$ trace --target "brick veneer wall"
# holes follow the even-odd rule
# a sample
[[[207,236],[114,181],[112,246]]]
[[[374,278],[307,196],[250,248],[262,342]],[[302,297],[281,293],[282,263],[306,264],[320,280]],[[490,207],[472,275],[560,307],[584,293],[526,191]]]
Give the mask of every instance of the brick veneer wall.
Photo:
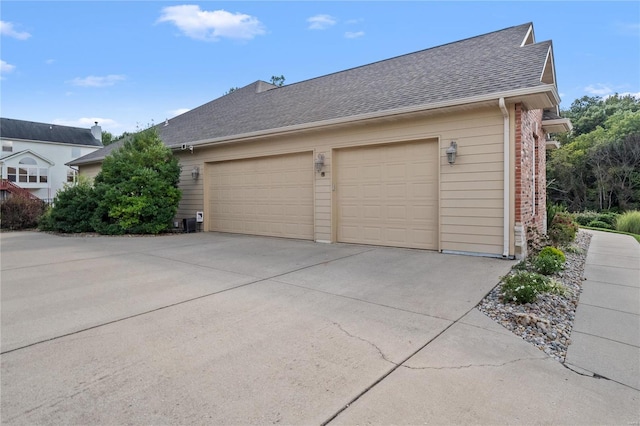
[[[525,110],[521,104],[516,104],[515,110],[515,221],[517,226],[521,224],[521,229],[525,232],[530,228],[534,228],[542,233],[546,233],[546,166],[545,137],[542,127],[542,110]]]

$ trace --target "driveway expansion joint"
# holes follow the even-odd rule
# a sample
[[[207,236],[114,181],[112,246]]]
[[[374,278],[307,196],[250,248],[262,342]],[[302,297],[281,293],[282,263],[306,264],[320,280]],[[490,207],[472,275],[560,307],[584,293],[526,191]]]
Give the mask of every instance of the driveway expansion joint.
[[[53,341],[103,327],[109,325],[138,317],[158,311],[177,306],[201,299],[247,286],[267,281],[289,274],[330,262],[355,256],[371,251],[376,250],[376,247],[371,249],[347,255],[334,259],[321,261],[314,264],[304,266],[271,276],[263,278],[256,277],[256,280],[252,281],[228,288],[183,300],[124,317],[104,322],[99,324],[38,341],[4,351],[0,351],[0,355],[4,355],[44,343]],[[146,253],[142,254],[168,259],[163,257]],[[124,254],[119,254],[115,256],[120,256]],[[245,275],[250,277],[252,275]]]
[[[612,382],[634,390],[636,391],[640,391],[640,389],[634,387],[616,380],[607,377],[575,365],[568,363],[564,362],[560,364],[567,369],[578,375],[595,379],[600,379]]]

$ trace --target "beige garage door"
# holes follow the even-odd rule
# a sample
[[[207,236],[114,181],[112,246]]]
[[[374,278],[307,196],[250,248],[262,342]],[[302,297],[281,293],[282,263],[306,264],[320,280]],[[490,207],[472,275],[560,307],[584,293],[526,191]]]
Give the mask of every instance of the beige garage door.
[[[313,239],[313,161],[312,152],[214,163],[207,165],[209,196],[209,230],[214,231],[305,239]]]
[[[438,227],[438,154],[437,141],[423,141],[419,142],[375,146],[341,150],[337,152],[337,240],[342,242],[429,249],[438,249],[437,231]]]

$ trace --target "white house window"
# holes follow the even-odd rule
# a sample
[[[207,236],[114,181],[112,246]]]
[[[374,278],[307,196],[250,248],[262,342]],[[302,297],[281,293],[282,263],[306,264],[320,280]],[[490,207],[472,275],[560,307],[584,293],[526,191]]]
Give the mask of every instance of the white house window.
[[[2,152],[13,152],[13,142],[11,141],[2,141]]]
[[[70,183],[74,183],[76,180],[77,175],[77,171],[73,169],[67,169],[67,182]]]
[[[77,158],[81,156],[81,148],[79,147],[72,147],[72,158]]]
[[[16,168],[10,167],[7,168],[7,177],[9,181],[15,182],[17,176],[17,181],[21,183],[48,183],[48,168],[41,168],[37,166],[36,160],[30,157],[25,157],[19,161],[19,166],[16,174]]]
[[[7,167],[7,179],[11,182],[16,182],[17,180],[17,169],[14,167]]]

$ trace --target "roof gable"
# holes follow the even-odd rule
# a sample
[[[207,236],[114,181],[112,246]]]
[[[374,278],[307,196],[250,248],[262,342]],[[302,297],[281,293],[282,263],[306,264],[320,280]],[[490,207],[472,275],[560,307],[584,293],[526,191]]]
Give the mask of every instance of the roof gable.
[[[556,85],[555,76],[555,70],[553,56],[553,52],[550,44],[547,54],[543,69],[541,75],[540,79],[542,83]]]
[[[46,142],[97,147],[102,147],[102,143],[94,138],[90,129],[81,128],[20,120],[5,118],[0,118],[0,137],[4,139],[16,139],[37,142]]]
[[[35,157],[39,159],[44,162],[48,163],[50,166],[54,166],[56,164],[54,162],[31,150],[27,149],[28,150],[23,150],[4,157],[0,158],[0,162],[5,163],[9,160],[14,161],[27,156],[31,157]]]

